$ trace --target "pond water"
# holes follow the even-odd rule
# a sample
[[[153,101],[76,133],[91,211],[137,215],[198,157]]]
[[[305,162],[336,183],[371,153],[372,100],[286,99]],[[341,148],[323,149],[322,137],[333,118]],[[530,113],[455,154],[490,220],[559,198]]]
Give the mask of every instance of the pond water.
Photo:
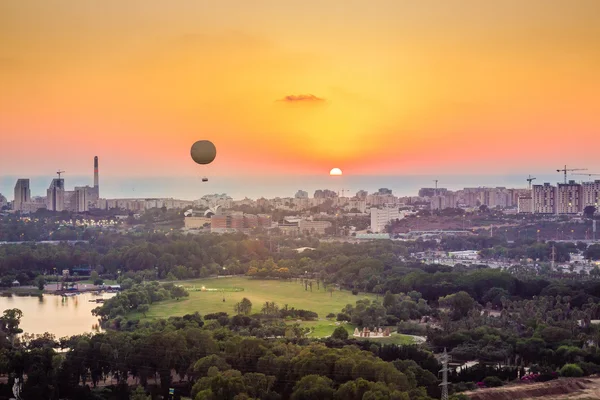
[[[104,293],[100,295],[94,295],[90,293],[85,293],[74,296],[66,297],[45,294],[41,297],[22,296],[0,297],[0,315],[5,309],[19,308],[23,313],[20,326],[24,332],[32,334],[41,334],[47,332],[54,334],[57,338],[96,331],[93,326],[98,325],[98,318],[92,315],[91,310],[102,304],[88,301],[102,298],[107,299],[114,296],[114,293]]]

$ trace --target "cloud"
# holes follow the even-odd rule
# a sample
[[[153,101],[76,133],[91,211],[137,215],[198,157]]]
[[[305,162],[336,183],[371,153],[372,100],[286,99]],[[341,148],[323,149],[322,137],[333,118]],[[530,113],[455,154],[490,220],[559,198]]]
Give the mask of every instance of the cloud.
[[[317,96],[310,94],[303,94],[299,95],[289,95],[278,101],[293,103],[296,102],[323,102],[326,100],[325,99],[317,97]]]

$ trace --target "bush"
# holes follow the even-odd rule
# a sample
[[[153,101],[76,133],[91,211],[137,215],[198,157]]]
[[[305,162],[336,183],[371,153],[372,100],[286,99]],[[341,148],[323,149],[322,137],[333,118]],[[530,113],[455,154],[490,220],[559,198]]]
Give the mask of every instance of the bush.
[[[326,318],[331,319],[329,318],[334,318],[337,316],[333,313],[328,313],[330,314],[327,314]]]
[[[559,372],[561,376],[566,377],[580,377],[584,375],[584,373],[581,367],[580,367],[576,364],[565,364],[560,370]]]
[[[476,386],[474,382],[458,382],[452,386],[454,391],[457,392],[461,392],[471,390],[475,390]]]
[[[449,397],[449,400],[470,400],[470,399],[467,395],[461,394],[454,394]]]
[[[354,295],[358,295],[359,293],[358,289],[352,289],[351,293]]]
[[[222,317],[226,317],[229,315],[225,312],[218,312],[214,313],[210,313],[205,315],[204,318],[206,320],[217,320]]]
[[[600,373],[600,365],[590,362],[580,362],[577,364],[583,371],[585,376],[586,375],[592,375]]]
[[[486,387],[498,387],[503,386],[503,383],[501,379],[495,376],[490,376],[483,379],[483,383],[484,383]]]

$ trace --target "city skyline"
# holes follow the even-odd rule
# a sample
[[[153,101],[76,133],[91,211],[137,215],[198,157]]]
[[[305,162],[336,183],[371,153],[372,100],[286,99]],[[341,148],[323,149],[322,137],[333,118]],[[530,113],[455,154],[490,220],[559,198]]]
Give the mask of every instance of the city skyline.
[[[551,171],[565,164],[600,171],[595,145],[600,124],[600,79],[596,73],[600,65],[600,29],[595,18],[600,10],[598,1],[542,1],[487,3],[468,1],[457,6],[441,1],[436,7],[412,2],[382,1],[375,7],[352,1],[285,3],[266,1],[255,3],[228,1],[209,7],[192,0],[173,5],[156,1],[94,5],[73,1],[29,7],[27,1],[0,4],[0,135],[8,145],[0,148],[0,170],[4,176],[46,175],[60,167],[72,175],[88,173],[90,150],[104,160],[103,177],[201,176],[207,173],[214,177],[326,175],[331,168],[340,167],[346,176],[466,174],[513,175]],[[201,138],[213,141],[218,148],[216,161],[208,168],[196,166],[189,158],[190,145]],[[26,158],[14,148],[27,149]]]

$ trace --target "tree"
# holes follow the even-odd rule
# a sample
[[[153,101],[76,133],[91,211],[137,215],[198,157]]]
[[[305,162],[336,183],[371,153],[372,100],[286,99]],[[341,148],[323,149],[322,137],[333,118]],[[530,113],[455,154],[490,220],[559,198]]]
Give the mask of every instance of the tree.
[[[93,282],[99,279],[99,275],[97,271],[92,271],[90,275],[90,280]]]
[[[146,313],[149,309],[149,305],[147,304],[140,304],[137,308],[138,312],[142,313],[144,316],[145,317],[146,317]]]
[[[178,301],[180,297],[185,297],[189,296],[189,293],[181,286],[176,285],[171,289],[171,293]]]
[[[599,244],[595,244],[590,246],[589,246],[585,252],[585,256],[587,259],[594,260],[600,260],[600,246]]]
[[[333,382],[330,378],[317,375],[306,375],[295,384],[294,390],[290,398],[292,400],[328,400],[333,399],[334,392],[333,387]]]
[[[252,302],[248,299],[244,297],[241,302],[236,303],[234,306],[234,311],[238,314],[248,315],[251,313],[252,307]]]
[[[394,294],[393,294],[389,291],[388,290],[385,294],[383,301],[383,303],[384,307],[389,308],[396,304],[396,298]]]
[[[334,331],[331,336],[331,338],[340,340],[344,340],[348,339],[349,333],[348,335],[348,331],[342,326],[338,326]]]
[[[460,291],[460,292],[443,297],[439,299],[439,305],[451,308],[452,318],[457,320],[467,315],[470,310],[476,306],[476,302],[468,293],[464,291]]]
[[[37,280],[37,286],[39,290],[44,290],[45,286],[45,278],[44,280],[43,276],[39,276]]]
[[[589,205],[585,207],[583,211],[584,216],[588,218],[593,218],[593,217],[597,210],[595,206],[591,205]]]
[[[5,310],[2,317],[0,317],[0,330],[6,334],[10,339],[12,344],[14,344],[14,339],[16,335],[23,332],[23,330],[19,328],[21,317],[22,319],[23,314],[21,310],[15,308]]]

